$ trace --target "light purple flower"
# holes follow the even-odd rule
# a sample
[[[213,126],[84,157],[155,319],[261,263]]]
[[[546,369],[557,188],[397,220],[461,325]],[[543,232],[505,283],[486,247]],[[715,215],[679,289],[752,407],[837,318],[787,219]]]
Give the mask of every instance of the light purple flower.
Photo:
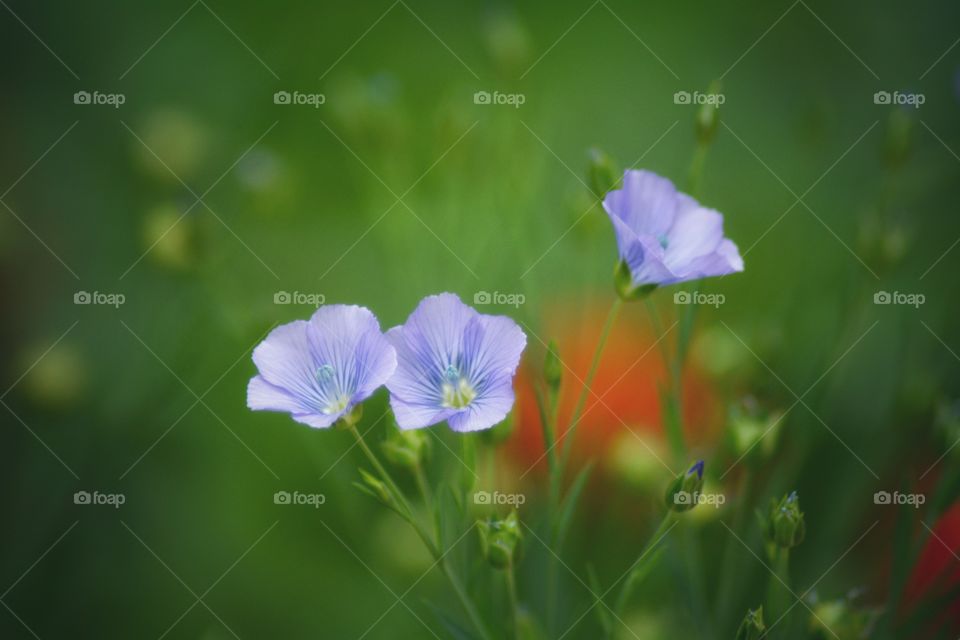
[[[345,305],[332,305],[319,308],[308,321],[299,320],[277,327],[254,349],[253,360],[260,372],[248,384],[247,404],[250,409],[289,412],[294,420],[316,428],[327,428],[368,397],[392,375],[396,367],[396,352],[383,335],[376,317],[367,308]]]
[[[504,316],[483,315],[465,304],[455,294],[445,293],[424,298],[404,325],[389,330],[385,336],[397,350],[398,365],[396,372],[387,382],[391,405],[398,424],[403,429],[423,428],[445,420],[454,431],[465,432],[487,429],[502,421],[510,411],[514,402],[513,378],[526,344],[526,336],[514,321]]]
[[[673,284],[690,280],[743,271],[743,262],[735,244],[723,236],[723,216],[717,211],[703,207],[691,197],[678,191],[669,180],[648,171],[628,170],[624,176],[622,188],[608,193],[602,203],[614,226],[620,257],[628,269],[630,289],[635,290]]]

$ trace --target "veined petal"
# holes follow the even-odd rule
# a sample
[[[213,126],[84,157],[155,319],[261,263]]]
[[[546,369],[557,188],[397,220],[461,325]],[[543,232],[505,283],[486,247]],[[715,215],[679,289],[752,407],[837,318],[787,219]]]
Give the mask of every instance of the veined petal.
[[[381,333],[376,317],[366,308],[344,305],[332,305],[317,310],[309,321],[295,321],[277,328],[254,349],[253,358],[259,372],[248,384],[248,405],[251,409],[289,412],[295,420],[316,428],[328,427],[357,404],[367,398],[390,377],[396,366],[396,352]]]
[[[263,410],[296,413],[310,412],[310,407],[306,406],[300,399],[281,388],[268,383],[262,376],[258,375],[249,380],[247,392],[247,406],[252,410]]]
[[[668,234],[665,255],[665,262],[674,273],[681,273],[687,270],[686,266],[699,257],[713,253],[723,239],[723,217],[719,212],[698,206],[694,203],[691,207],[684,208],[678,215],[673,226]]]
[[[503,421],[509,413],[513,406],[515,398],[511,375],[503,377],[490,386],[467,408],[448,418],[448,422],[451,429],[458,432],[467,432],[488,429]]]
[[[519,365],[520,358],[526,345],[526,336],[517,324],[511,319],[505,316],[496,316],[478,315],[469,322],[465,330],[464,341],[464,351],[462,359],[464,373],[481,391],[488,382],[513,373]]]
[[[648,171],[640,170],[627,170],[624,175],[622,188],[608,193],[602,203],[610,216],[619,218],[638,236],[664,237],[673,225],[677,204],[677,190],[670,180]]]

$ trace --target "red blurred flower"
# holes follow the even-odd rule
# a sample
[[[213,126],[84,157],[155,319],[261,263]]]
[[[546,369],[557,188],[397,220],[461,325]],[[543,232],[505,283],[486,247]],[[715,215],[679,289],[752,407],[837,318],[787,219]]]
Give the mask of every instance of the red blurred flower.
[[[960,632],[960,571],[960,504],[959,501],[944,513],[933,528],[915,566],[907,587],[906,595],[909,611],[933,602],[948,599],[944,606],[935,609],[936,613],[930,620],[926,628],[930,631],[950,629],[953,634]]]

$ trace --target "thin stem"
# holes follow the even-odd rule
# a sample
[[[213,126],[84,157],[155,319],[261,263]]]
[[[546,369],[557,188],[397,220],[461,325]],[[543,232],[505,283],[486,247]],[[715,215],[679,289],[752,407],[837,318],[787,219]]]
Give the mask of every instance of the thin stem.
[[[467,594],[459,579],[451,569],[444,554],[438,548],[438,541],[435,542],[414,517],[413,512],[406,498],[387,471],[383,466],[360,434],[355,425],[349,425],[348,429],[354,436],[358,444],[370,462],[393,493],[402,507],[402,512],[398,510],[399,514],[412,526],[450,583],[453,589],[476,629],[484,640],[490,640],[491,638],[474,604]],[[424,482],[421,491],[429,491],[423,478]]]
[[[642,570],[645,566],[645,560],[649,560],[648,556],[659,544],[668,531],[673,525],[674,515],[673,511],[668,511],[655,532],[651,537],[636,561],[622,586],[614,605],[613,610],[615,617],[620,617],[634,589],[639,583],[644,574]]]
[[[657,309],[653,302],[648,297],[646,304],[650,318],[660,346],[661,355],[668,374],[668,381],[661,409],[663,413],[662,419],[669,444],[676,464],[683,465],[687,463],[688,459],[682,424],[681,405],[681,394],[682,376],[679,349],[672,355],[669,350],[664,339],[664,329]]]
[[[413,517],[413,511],[410,506],[403,493],[396,484],[389,473],[382,465],[365,441],[355,425],[351,425],[347,428],[353,435],[357,443],[380,476],[394,494],[408,516]]]
[[[515,639],[519,639],[520,635],[519,614],[519,610],[516,585],[515,576],[515,569],[514,564],[512,560],[507,568],[506,575],[507,588],[510,604],[513,635]]]
[[[690,194],[695,197],[699,191],[706,157],[709,147],[709,143],[699,142],[696,147],[689,171],[688,181]]]
[[[444,556],[439,559],[441,569],[449,581],[472,623],[484,640],[492,639],[477,609],[457,577],[450,568]]]
[[[560,471],[561,477],[568,461],[579,420],[584,409],[590,388],[598,369],[601,357],[615,321],[622,305],[621,297],[616,297],[609,312],[604,325],[586,378],[571,419],[570,425],[564,435],[561,458]]]

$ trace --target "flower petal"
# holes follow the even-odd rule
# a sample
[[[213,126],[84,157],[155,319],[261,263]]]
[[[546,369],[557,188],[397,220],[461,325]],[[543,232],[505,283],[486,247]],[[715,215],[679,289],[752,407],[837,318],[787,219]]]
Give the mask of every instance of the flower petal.
[[[391,394],[390,399],[390,404],[398,425],[403,430],[417,429],[427,427],[447,420],[457,411],[440,407],[435,403],[431,404],[411,403],[406,402],[397,395]]]
[[[451,429],[458,432],[469,432],[491,428],[505,419],[513,407],[515,396],[511,376],[504,376],[493,384],[480,395],[465,409],[448,418],[448,422]]]
[[[616,217],[623,221],[637,236],[664,237],[673,225],[677,204],[677,190],[670,180],[648,171],[640,170],[627,170],[624,175],[622,188],[608,193],[604,199],[603,204],[611,218]]]
[[[262,378],[267,382],[288,392],[302,401],[315,396],[315,377],[316,365],[311,356],[311,349],[307,334],[307,321],[298,320],[275,328],[254,350],[252,357]]]
[[[713,253],[723,239],[723,216],[718,212],[692,203],[692,206],[685,206],[678,214],[668,235],[665,256],[665,262],[673,272],[679,274],[688,271],[687,266],[698,257]]]
[[[478,387],[478,392],[482,395],[486,384],[490,381],[499,379],[505,376],[512,377],[517,368],[527,340],[525,335],[516,322],[505,316],[478,315],[470,321],[465,329],[462,362],[465,375]]]
[[[397,368],[386,384],[392,396],[397,396],[405,403],[410,405],[439,408],[442,400],[442,376],[450,365],[456,364],[463,347],[464,331],[470,320],[480,314],[463,303],[454,294],[442,294],[425,298],[407,320],[406,324],[387,331],[386,338],[397,352]]]
[[[319,308],[311,318],[307,333],[313,361],[316,367],[326,365],[331,367],[335,383],[333,387],[349,395],[353,404],[363,401],[388,380],[396,367],[396,352],[380,331],[379,322],[368,308],[350,305],[333,305]]]
[[[304,405],[298,398],[283,389],[269,383],[262,376],[258,375],[249,380],[247,392],[247,406],[252,410],[263,410],[296,413],[304,413],[310,411],[309,407]]]

